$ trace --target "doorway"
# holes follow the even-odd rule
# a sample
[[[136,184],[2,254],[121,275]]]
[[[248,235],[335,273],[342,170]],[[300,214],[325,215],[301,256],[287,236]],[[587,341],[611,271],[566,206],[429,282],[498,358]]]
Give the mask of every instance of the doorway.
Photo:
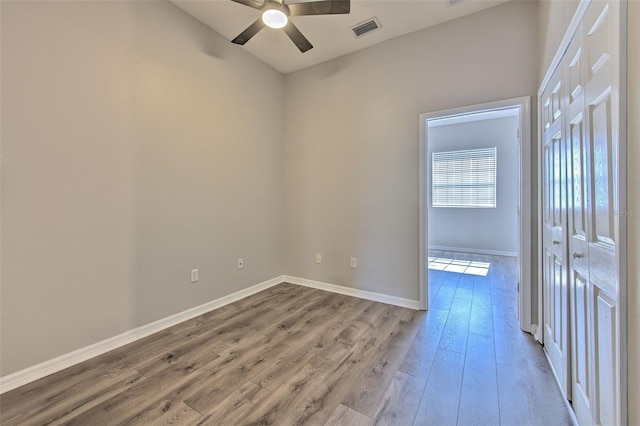
[[[465,181],[467,185],[465,189],[438,186],[434,189],[432,178],[437,179],[433,174],[440,165],[443,170],[455,171],[456,167],[468,171],[468,164],[481,164],[490,171],[493,160],[494,173],[498,155],[495,151],[491,152],[491,146],[476,149],[468,146],[457,146],[455,151],[441,152],[442,163],[438,163],[432,152],[435,141],[430,139],[429,127],[434,127],[503,117],[514,116],[517,125],[515,138],[516,142],[515,169],[517,196],[515,206],[517,216],[515,222],[516,241],[512,241],[511,250],[497,249],[483,252],[490,255],[515,255],[518,260],[517,277],[518,305],[518,321],[522,330],[531,333],[535,332],[532,322],[533,297],[538,291],[532,291],[532,266],[536,265],[531,243],[535,240],[532,232],[531,213],[537,206],[532,205],[531,182],[530,139],[531,132],[530,113],[530,97],[524,97],[422,114],[420,116],[420,299],[421,309],[429,309],[429,226],[430,207],[435,203],[463,204],[467,203],[466,207],[495,207],[496,202],[501,203],[495,187],[501,183],[495,178],[493,192],[487,188],[487,181],[473,181],[473,177],[445,176],[444,181]],[[460,221],[470,225],[462,216],[474,213],[463,208],[454,209],[461,215]],[[445,250],[458,247],[439,244],[435,241],[431,248]],[[456,231],[460,239],[466,233],[472,232],[461,226]],[[469,185],[477,185],[473,196],[469,196]]]

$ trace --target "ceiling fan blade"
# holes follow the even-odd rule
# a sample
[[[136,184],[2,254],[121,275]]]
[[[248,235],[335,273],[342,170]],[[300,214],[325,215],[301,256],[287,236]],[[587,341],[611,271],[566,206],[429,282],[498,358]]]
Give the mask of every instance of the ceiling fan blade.
[[[240,34],[232,40],[232,43],[243,45],[248,41],[261,30],[265,26],[261,18],[259,18],[252,24]]]
[[[262,9],[264,5],[264,3],[252,0],[231,0],[233,1],[240,4],[257,9]]]
[[[350,0],[321,0],[321,1],[298,3],[287,3],[288,9],[289,7],[290,16],[313,15],[342,14],[346,14],[350,13]]]
[[[287,24],[283,29],[292,41],[299,49],[303,53],[314,47],[299,30],[293,23],[289,20]]]

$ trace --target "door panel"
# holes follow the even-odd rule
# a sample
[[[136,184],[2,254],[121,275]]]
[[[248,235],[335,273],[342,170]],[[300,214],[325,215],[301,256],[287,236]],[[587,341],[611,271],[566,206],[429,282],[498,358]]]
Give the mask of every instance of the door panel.
[[[610,44],[610,40],[611,34],[607,33],[610,26],[609,19],[609,5],[605,2],[601,2],[600,4],[592,6],[585,17],[585,23],[587,31],[587,43],[590,72],[589,79],[595,75],[609,62],[611,49]]]
[[[544,262],[543,281],[544,318],[543,337],[545,342],[545,349],[566,397],[570,397],[570,377],[568,360],[570,349],[568,326],[569,313],[566,259],[567,245],[566,241],[567,223],[566,198],[566,142],[564,136],[565,130],[562,125],[565,90],[562,84],[562,73],[557,71],[543,96],[544,122],[544,140],[542,164],[543,176],[543,244]]]
[[[573,346],[573,370],[572,393],[573,397],[572,402],[577,417],[581,424],[588,424],[592,423],[591,418],[591,369],[590,365],[591,359],[589,323],[590,301],[588,293],[588,284],[586,278],[576,273],[573,278],[572,294],[574,311]]]
[[[592,405],[591,331],[592,330],[590,318],[592,311],[589,296],[589,258],[588,254],[589,218],[588,214],[590,197],[589,170],[589,158],[585,127],[584,110],[585,106],[583,84],[584,84],[582,35],[579,30],[570,44],[566,54],[565,74],[570,90],[567,101],[566,131],[569,141],[569,147],[567,151],[567,198],[569,241],[569,253],[568,262],[570,295],[571,387],[572,404],[578,420],[583,425],[593,424]]]
[[[551,93],[550,97],[551,101],[551,110],[552,114],[551,121],[552,124],[560,120],[562,114],[561,99],[562,95],[561,93],[562,83],[559,79]]]
[[[563,331],[563,326],[565,322],[566,314],[563,295],[564,271],[562,261],[563,260],[554,255],[553,258],[553,274],[552,289],[554,306],[553,323],[553,341],[555,345],[554,351],[557,351],[557,356],[562,357],[565,348],[563,341],[564,334]]]
[[[585,142],[584,138],[582,114],[579,114],[570,125],[571,151],[570,166],[572,170],[570,177],[572,193],[571,216],[571,225],[572,237],[578,240],[578,244],[587,242],[586,234],[587,230],[587,191],[585,167],[587,159],[585,154]]]
[[[617,174],[615,153],[618,149],[614,144],[611,131],[611,96],[606,96],[599,102],[588,106],[590,113],[588,117],[591,123],[590,153],[592,157],[590,184],[592,188],[593,198],[590,203],[591,227],[591,233],[592,237],[589,242],[590,268],[590,280],[596,285],[604,289],[615,297],[617,293],[617,263],[615,258],[617,238],[616,234],[618,215],[618,202],[615,196],[618,178]]]
[[[593,384],[593,416],[596,424],[619,424],[618,410],[619,366],[615,363],[619,356],[618,327],[618,300],[619,288],[617,251],[619,223],[618,180],[618,135],[619,121],[617,67],[619,63],[618,34],[618,23],[611,18],[618,12],[619,3],[613,2],[591,2],[583,21],[586,58],[589,65],[585,71],[585,102],[588,150],[590,158],[588,180],[591,194],[588,213],[588,236],[589,282],[592,292],[593,362],[592,369],[595,380]]]
[[[589,166],[582,114],[581,112],[569,125],[569,129],[571,148],[568,153],[569,157],[567,161],[569,169],[568,197],[569,221],[570,236],[569,243],[570,299],[571,313],[570,317],[572,365],[572,403],[580,424],[586,425],[594,423],[591,406],[592,385],[591,352],[590,342],[592,333],[592,309],[588,294],[591,285],[588,278],[590,273],[589,262],[588,238],[589,232],[588,202],[590,198],[588,187]]]
[[[550,290],[553,289],[553,270],[554,259],[553,254],[549,251],[545,249],[544,258],[544,293],[543,291],[544,298],[544,324],[545,342],[552,340],[552,332],[554,321],[553,322],[554,296],[554,292]]]
[[[572,104],[577,100],[583,103],[581,96],[583,87],[583,65],[582,67],[583,60],[580,34],[577,34],[572,43],[576,45],[572,48],[570,45],[567,55],[571,60],[568,66],[567,81],[569,88],[569,103]]]
[[[562,157],[562,140],[559,133],[552,139],[551,144],[553,170],[551,175],[553,185],[551,189],[553,194],[552,206],[553,218],[551,225],[554,232],[562,232],[564,222],[563,199],[563,189],[562,187],[564,183],[562,177],[563,164]]]
[[[614,217],[610,214],[615,212],[614,205],[613,192],[615,172],[611,167],[614,162],[611,132],[611,106],[610,97],[606,96],[602,101],[597,104],[590,106],[592,127],[591,132],[593,147],[593,176],[594,198],[593,202],[594,214],[594,243],[615,246]]]
[[[595,369],[597,373],[596,394],[596,425],[612,425],[617,424],[616,409],[617,405],[616,396],[617,383],[615,378],[617,374],[616,361],[616,349],[615,334],[616,304],[612,299],[596,289],[595,311],[596,331],[595,339],[596,351]]]

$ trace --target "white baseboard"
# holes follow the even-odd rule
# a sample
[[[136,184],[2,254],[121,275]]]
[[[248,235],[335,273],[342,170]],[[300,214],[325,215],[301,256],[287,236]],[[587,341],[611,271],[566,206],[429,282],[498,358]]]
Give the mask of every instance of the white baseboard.
[[[280,276],[269,280],[231,294],[195,307],[148,324],[128,331],[116,336],[27,368],[5,376],[0,377],[0,394],[4,393],[72,366],[167,328],[246,297],[259,292],[283,282],[285,277]]]
[[[546,350],[543,349],[544,354],[551,371],[554,378],[559,391],[561,394],[565,394],[562,389],[561,383],[557,375],[552,362]],[[567,410],[570,416],[573,426],[580,426],[571,403],[567,398],[563,397],[562,399]]]
[[[384,303],[385,303],[417,310],[420,309],[420,302],[416,300],[407,299],[348,287],[332,284],[296,277],[284,275],[283,277],[283,281],[289,283],[336,293]]]
[[[543,344],[543,328],[538,326],[537,324],[533,324],[532,327],[532,333],[534,336],[534,337],[538,343]]]
[[[518,252],[493,250],[480,249],[468,248],[456,247],[433,245],[429,245],[428,248],[430,250],[437,250],[457,252],[476,254],[494,255],[503,256],[514,257],[518,257]]]
[[[0,377],[0,394],[4,393],[100,355],[175,325],[264,290],[284,282],[370,300],[413,309],[419,309],[419,301],[407,299],[331,284],[283,275],[242,290],[137,328],[125,332],[121,334],[35,365],[8,375]]]
[[[520,324],[520,327],[522,331],[530,334],[535,338],[535,334],[537,327],[537,325],[533,324],[524,324],[524,328],[521,322]]]

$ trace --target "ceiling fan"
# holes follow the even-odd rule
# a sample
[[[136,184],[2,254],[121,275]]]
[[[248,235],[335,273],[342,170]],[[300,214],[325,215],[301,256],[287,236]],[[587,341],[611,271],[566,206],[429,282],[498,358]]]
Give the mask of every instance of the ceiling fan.
[[[288,4],[283,0],[265,0],[264,3],[256,0],[231,0],[235,2],[262,11],[262,16],[231,41],[242,46],[261,30],[265,25],[271,28],[282,29],[299,49],[303,53],[314,47],[299,30],[288,18],[293,16],[312,15],[347,14],[350,12],[350,0],[325,0]]]

